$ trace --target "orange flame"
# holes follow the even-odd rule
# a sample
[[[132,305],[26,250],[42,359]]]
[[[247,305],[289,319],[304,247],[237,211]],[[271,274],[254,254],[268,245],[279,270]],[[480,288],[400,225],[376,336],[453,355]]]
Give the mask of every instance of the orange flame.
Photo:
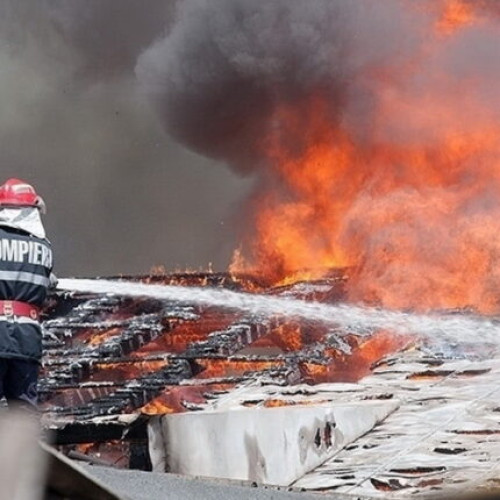
[[[461,27],[472,24],[475,19],[475,14],[473,5],[469,2],[468,3],[461,0],[446,0],[441,17],[437,23],[436,27],[439,32],[448,36]]]
[[[364,78],[376,96],[361,139],[352,126],[330,116],[327,102],[319,91],[312,91],[304,102],[282,104],[272,118],[276,123],[275,131],[264,142],[271,169],[272,187],[260,195],[255,216],[256,234],[249,249],[242,247],[232,265],[233,271],[262,273],[272,283],[297,280],[306,269],[308,278],[320,277],[326,268],[349,267],[352,272],[346,288],[349,300],[390,307],[422,310],[472,307],[483,313],[500,312],[500,191],[500,125],[494,111],[485,106],[475,89],[480,83],[479,76],[456,80],[435,65],[450,38],[441,36],[444,29],[453,37],[455,28],[486,19],[477,13],[488,4],[451,0],[438,5],[444,6],[439,27],[433,24],[417,56],[392,79],[384,71],[371,68]]]
[[[226,358],[228,359],[210,359],[206,358],[196,361],[205,369],[195,378],[203,378],[201,379],[212,378],[237,377],[253,372],[259,372],[270,369],[277,368],[283,365],[283,361],[278,359],[267,361],[236,359]]]
[[[157,397],[144,406],[140,411],[144,414],[151,415],[156,415],[177,413],[186,411],[186,403],[193,404],[201,404],[206,403],[206,395],[218,391],[225,391],[233,386],[226,384],[210,384],[201,386],[168,387]]]
[[[110,380],[117,381],[130,380],[152,372],[160,370],[168,365],[168,361],[164,360],[152,360],[146,361],[139,360],[132,362],[98,363],[94,364],[94,372],[91,376],[91,380],[96,381],[103,381]]]
[[[358,346],[354,346],[352,354],[347,355],[336,351],[330,350],[325,350],[325,357],[329,362],[325,364],[315,364],[307,362],[302,363],[300,367],[302,373],[305,378],[314,383],[331,382],[355,382],[369,374],[372,364],[388,354],[399,350],[409,345],[412,340],[400,336],[396,336],[389,332],[381,331],[361,342]],[[356,338],[351,340],[355,342]]]

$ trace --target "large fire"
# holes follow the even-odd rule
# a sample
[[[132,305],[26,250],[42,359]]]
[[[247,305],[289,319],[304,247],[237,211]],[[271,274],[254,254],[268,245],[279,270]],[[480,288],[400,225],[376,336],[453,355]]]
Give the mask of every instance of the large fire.
[[[447,0],[444,4],[441,16],[436,26],[438,31],[444,34],[452,34],[457,29],[468,24],[472,24],[475,20],[474,8],[470,1],[467,2],[462,0]]]
[[[412,59],[397,67],[373,67],[360,78],[376,98],[367,111],[362,133],[340,114],[335,121],[329,112],[323,90],[312,90],[305,103],[280,104],[274,115],[274,133],[262,140],[269,163],[272,181],[256,202],[255,234],[250,247],[237,252],[231,270],[262,273],[270,282],[280,283],[318,276],[331,267],[348,267],[352,269],[347,291],[350,300],[396,308],[431,309],[472,307],[483,313],[499,312],[500,306],[500,122],[484,96],[498,101],[499,94],[490,95],[477,75],[449,66],[454,44],[465,44],[467,36],[498,36],[498,24],[485,16],[492,3],[450,0],[407,5],[426,29]]]

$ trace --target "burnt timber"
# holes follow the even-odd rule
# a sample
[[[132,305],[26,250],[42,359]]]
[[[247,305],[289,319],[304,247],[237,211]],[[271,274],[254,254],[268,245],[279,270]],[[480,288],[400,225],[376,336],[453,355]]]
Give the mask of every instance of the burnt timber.
[[[259,318],[227,310],[197,306],[187,303],[70,293],[55,293],[45,321],[45,358],[40,390],[45,423],[54,430],[56,442],[63,451],[103,457],[104,461],[125,468],[150,469],[146,426],[151,418],[173,413],[202,412],[208,408],[262,408],[358,401],[392,401],[398,409],[372,431],[338,451],[336,455],[292,485],[303,490],[344,492],[368,497],[422,495],[471,484],[496,485],[497,472],[500,400],[495,385],[500,369],[493,353],[473,359],[450,353],[430,353],[422,346],[381,341],[346,336],[320,325],[274,318]],[[248,289],[278,295],[287,294],[301,299],[332,302],[342,298],[345,276],[340,272],[322,280],[269,290],[250,278],[236,279],[226,274],[188,274],[126,278],[145,282]],[[375,347],[376,358],[365,355]],[[459,407],[458,419],[453,411]]]

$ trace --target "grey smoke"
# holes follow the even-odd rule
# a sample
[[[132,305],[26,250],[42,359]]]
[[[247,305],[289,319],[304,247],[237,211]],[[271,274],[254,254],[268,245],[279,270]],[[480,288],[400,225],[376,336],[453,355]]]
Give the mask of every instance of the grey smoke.
[[[273,121],[273,114],[282,103],[293,103],[299,115],[311,104],[305,98],[314,93],[323,95],[333,124],[345,119],[351,95],[356,92],[357,78],[360,69],[372,65],[383,69],[386,64],[397,66],[415,45],[418,27],[409,25],[412,21],[401,3],[395,0],[380,2],[333,0],[217,0],[185,0],[179,4],[171,30],[158,40],[139,57],[136,72],[139,81],[158,109],[169,133],[191,148],[203,154],[226,161],[241,171],[253,170],[265,160],[261,141],[280,124]],[[300,146],[303,137],[284,137],[291,148]],[[368,107],[371,96],[366,92],[358,95]],[[406,33],[397,43],[387,34]]]
[[[0,116],[0,138],[1,180],[13,176],[31,181],[45,198],[48,206],[46,225],[55,248],[57,272],[62,275],[100,275],[147,272],[151,266],[164,264],[167,268],[206,267],[212,260],[217,268],[224,268],[235,244],[231,228],[237,218],[240,197],[248,189],[245,184],[221,165],[189,152],[166,135],[154,109],[144,94],[139,92],[133,71],[138,54],[168,29],[173,2],[151,0],[146,10],[142,1],[107,2],[0,0],[0,93],[2,104]]]
[[[348,131],[360,154],[369,154],[373,137],[374,112],[377,108],[378,79],[370,78],[372,74],[382,75],[383,82],[389,89],[398,84],[408,65],[419,53],[430,15],[416,15],[409,2],[394,0],[375,2],[364,0],[217,0],[185,0],[179,3],[170,30],[156,40],[139,58],[135,71],[141,87],[154,104],[169,134],[196,152],[227,163],[238,173],[253,173],[258,179],[254,203],[259,204],[262,192],[278,193],[285,202],[297,196],[281,179],[268,154],[266,140],[271,136],[277,137],[281,150],[287,151],[289,157],[300,154],[322,130],[316,130],[311,109],[311,95],[321,99],[323,113],[333,129],[338,128]],[[285,106],[293,107],[298,126],[292,127],[277,114]],[[266,255],[261,260],[273,260],[278,280],[281,272],[280,256]],[[331,234],[315,234],[311,238],[328,248]],[[243,241],[252,249],[254,235],[250,229]],[[368,172],[372,166],[364,158],[363,166]]]
[[[404,94],[422,93],[440,86],[460,88],[460,82],[480,72],[488,77],[477,85],[473,103],[466,94],[460,101],[468,115],[477,99],[487,104],[488,112],[498,111],[496,36],[492,31],[467,30],[443,45],[421,72],[418,63],[425,54],[425,40],[443,2],[400,0],[149,0],[65,0],[0,0],[0,94],[3,102],[0,117],[0,151],[3,175],[24,177],[37,185],[49,204],[48,228],[56,248],[61,274],[107,274],[145,271],[153,264],[198,266],[213,260],[218,268],[224,268],[237,241],[235,228],[246,230],[239,207],[256,181],[257,186],[287,191],[273,179],[263,141],[270,133],[277,134],[291,154],[300,153],[304,137],[315,132],[309,126],[309,95],[322,95],[330,121],[350,131],[359,151],[368,155],[374,143],[394,140],[407,145],[434,139],[440,124],[412,123],[390,116],[382,123],[373,121],[380,87],[404,101]],[[304,126],[291,133],[274,115],[283,104],[293,104]],[[496,2],[484,0],[473,3],[496,15]],[[242,173],[253,174],[245,181],[238,176]],[[466,133],[469,125],[465,119],[460,124]],[[436,78],[444,72],[449,80]]]
[[[475,26],[460,26],[452,37],[435,33],[445,1],[366,0],[186,0],[179,4],[172,28],[141,55],[135,70],[140,84],[155,105],[169,133],[195,151],[227,162],[239,172],[255,172],[267,192],[281,190],[282,200],[300,199],[300,192],[275,181],[264,148],[265,137],[280,135],[281,147],[293,158],[316,132],[310,115],[311,95],[320,95],[330,124],[348,132],[359,158],[352,167],[364,181],[343,216],[342,227],[318,229],[324,233],[313,235],[326,250],[338,244],[358,260],[359,276],[349,284],[351,299],[364,300],[367,290],[374,289],[375,300],[393,296],[403,297],[402,289],[408,289],[401,307],[411,305],[423,285],[414,279],[414,288],[404,286],[411,274],[430,277],[424,294],[435,308],[437,295],[449,296],[441,273],[454,279],[466,270],[453,268],[453,256],[462,255],[463,235],[471,248],[486,249],[492,269],[477,291],[471,290],[466,302],[479,306],[498,286],[497,269],[500,256],[492,230],[487,248],[477,228],[500,211],[496,173],[497,151],[480,150],[463,158],[459,166],[446,159],[447,131],[467,138],[471,132],[497,126],[500,111],[498,87],[500,60],[496,55],[499,41],[497,18],[489,19],[497,11],[495,2],[468,2],[482,19]],[[425,179],[405,157],[375,159],[373,153],[381,145],[403,151],[420,150],[428,154],[433,168],[460,169],[461,177],[426,191]],[[444,217],[431,222],[422,208],[428,202],[443,199],[461,190],[465,193],[472,184],[478,191]],[[382,257],[392,251],[398,256],[406,251],[397,244],[409,240],[418,250],[410,265],[393,265]],[[300,127],[290,128],[276,117],[276,109],[292,103]],[[386,222],[375,228],[377,210],[387,212]],[[394,180],[395,188],[376,190],[383,179]],[[279,271],[279,259],[266,254],[260,263],[271,258]]]
[[[73,0],[62,2],[58,0],[42,0],[46,7],[46,12],[62,39],[74,48],[79,53],[79,74],[86,80],[102,81],[107,78],[115,78],[121,74],[131,73],[140,54],[158,37],[163,35],[168,31],[176,1],[172,0],[148,0],[146,6],[142,1],[132,0],[108,1],[96,0],[87,0],[83,1]]]

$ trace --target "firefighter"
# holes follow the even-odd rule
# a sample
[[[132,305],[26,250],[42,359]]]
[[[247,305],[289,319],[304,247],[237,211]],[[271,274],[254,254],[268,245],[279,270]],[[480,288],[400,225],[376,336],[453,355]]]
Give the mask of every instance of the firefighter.
[[[46,239],[45,230],[41,218],[41,213],[45,213],[45,206],[42,199],[31,185],[18,179],[8,179],[0,188],[0,398],[5,397],[10,407],[16,407],[32,411],[36,409],[38,375],[42,352],[42,332],[39,320],[41,308],[46,298],[48,288],[56,282],[52,274],[52,252],[50,242]]]

